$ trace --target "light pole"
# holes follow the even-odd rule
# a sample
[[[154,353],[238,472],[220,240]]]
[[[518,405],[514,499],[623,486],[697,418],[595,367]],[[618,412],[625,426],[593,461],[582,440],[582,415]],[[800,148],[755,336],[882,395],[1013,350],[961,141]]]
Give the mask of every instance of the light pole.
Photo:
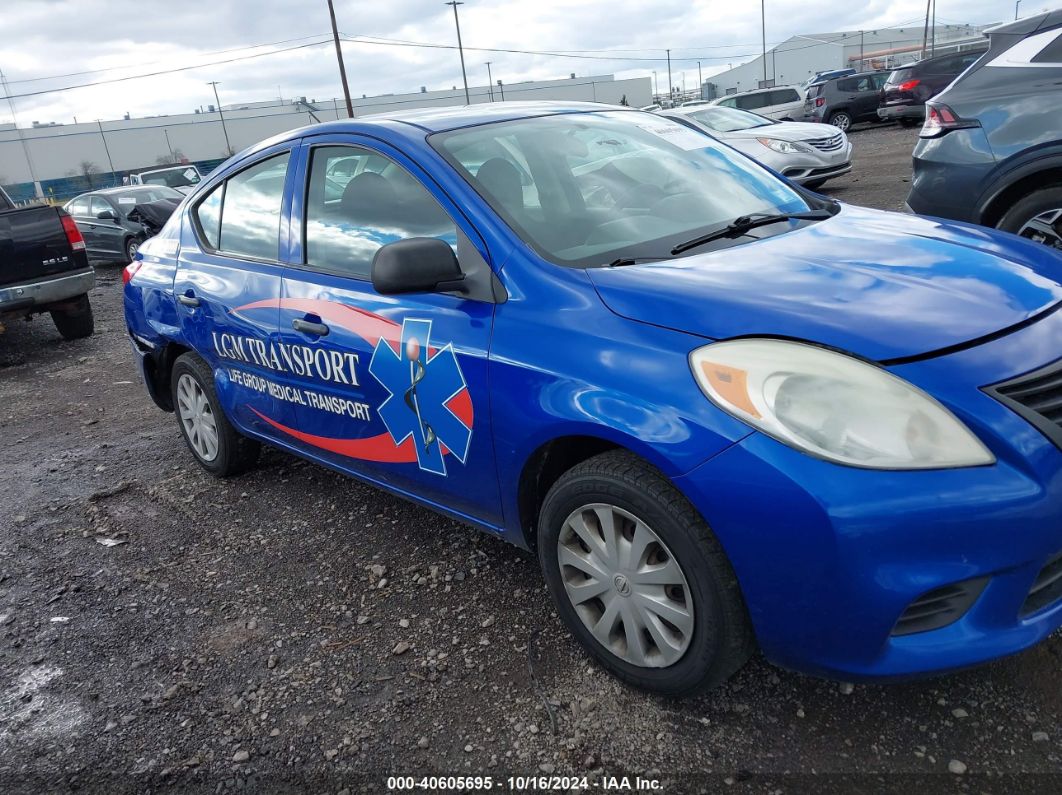
[[[102,122],[98,119],[97,120],[98,128],[103,142],[109,166],[111,171],[112,177],[115,181],[116,186],[118,184],[113,162],[102,126]]]
[[[353,110],[345,69],[344,62],[337,27],[334,9],[332,0],[327,0],[332,30],[339,68],[340,76],[348,114],[348,118],[353,118]]]
[[[767,81],[766,45],[765,40],[765,0],[761,0],[761,31],[763,71],[763,81],[765,85]]]
[[[1019,7],[1021,2],[1021,0],[1016,0],[1015,7],[1015,15],[1014,19],[1017,20],[1018,18],[1019,11]]]
[[[665,50],[667,54],[668,76],[669,99],[673,98],[672,76],[671,65],[670,53],[670,49]]]
[[[658,88],[658,81],[656,69],[652,71],[653,79],[653,84],[654,102],[659,93]]]
[[[499,79],[497,81],[497,85],[499,88],[501,100],[503,102],[505,101],[504,96],[503,80]]]
[[[168,128],[164,128],[164,134],[166,142],[170,155],[172,163],[176,163],[176,159],[170,139],[168,132]]]
[[[491,102],[494,102],[493,85],[493,80],[490,67],[492,62],[488,61],[489,62],[485,62],[487,68],[488,74],[488,87],[490,99]]]
[[[227,127],[224,118],[216,86],[218,85],[218,81],[214,81],[206,83],[212,86],[215,94],[216,105],[222,125],[226,146],[226,152],[229,157],[234,153],[232,149],[227,131]]]
[[[703,81],[702,77],[701,62],[699,61],[697,62],[698,68],[698,90],[702,92]]]
[[[471,104],[470,99],[464,60],[463,53],[463,47],[461,39],[457,6],[463,4],[462,0],[450,0],[444,4],[453,7],[461,65],[466,100],[466,104]]]

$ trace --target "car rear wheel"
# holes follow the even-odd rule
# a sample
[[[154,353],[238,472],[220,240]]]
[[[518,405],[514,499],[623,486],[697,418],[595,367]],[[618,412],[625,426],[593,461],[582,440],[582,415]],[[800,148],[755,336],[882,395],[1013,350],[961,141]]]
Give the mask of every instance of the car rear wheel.
[[[668,696],[692,695],[720,684],[743,665],[754,650],[754,638],[738,583],[725,553],[701,516],[658,470],[629,453],[615,451],[593,457],[565,473],[550,490],[540,512],[538,549],[548,586],[562,620],[587,651],[614,675],[634,686]]]
[[[211,371],[207,363],[194,353],[185,353],[178,357],[173,366],[171,377],[172,402],[182,435],[197,461],[205,470],[218,477],[234,475],[247,470],[256,462],[260,452],[260,444],[239,434],[226,417],[218,400]]]
[[[1013,205],[1003,216],[997,224],[997,228],[1017,234],[1039,243],[1062,250],[1062,185],[1055,185],[1032,192]]]
[[[62,309],[51,310],[50,314],[54,324],[62,337],[67,340],[84,338],[92,335],[94,330],[94,319],[92,309],[87,295],[82,295],[72,301]]]
[[[828,122],[841,130],[847,132],[850,128],[852,124],[852,118],[847,111],[836,111],[830,115]]]

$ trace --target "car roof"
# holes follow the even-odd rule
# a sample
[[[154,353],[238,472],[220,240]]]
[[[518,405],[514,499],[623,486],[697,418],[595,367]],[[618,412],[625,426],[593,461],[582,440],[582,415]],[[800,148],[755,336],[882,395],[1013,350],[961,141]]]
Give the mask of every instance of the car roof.
[[[979,42],[976,47],[971,47],[970,49],[951,52],[939,55],[932,56],[904,64],[896,67],[893,71],[934,63],[934,62],[961,55],[972,54],[980,55],[987,51],[989,44],[987,39],[983,42]]]
[[[770,91],[784,89],[791,89],[798,90],[797,86],[790,85],[786,84],[748,90],[725,95],[717,99],[727,99],[733,97],[750,95]]]
[[[1053,10],[986,29],[985,33],[991,35],[1000,33],[1005,34],[1029,34],[1039,31],[1049,29],[1062,24],[1062,7]]]
[[[400,110],[356,117],[352,119],[326,123],[314,129],[325,131],[339,130],[357,124],[370,124],[378,122],[397,122],[418,127],[428,132],[441,132],[480,124],[559,114],[597,112],[613,110],[638,110],[630,107],[590,102],[539,101],[511,102],[503,102],[472,105]]]

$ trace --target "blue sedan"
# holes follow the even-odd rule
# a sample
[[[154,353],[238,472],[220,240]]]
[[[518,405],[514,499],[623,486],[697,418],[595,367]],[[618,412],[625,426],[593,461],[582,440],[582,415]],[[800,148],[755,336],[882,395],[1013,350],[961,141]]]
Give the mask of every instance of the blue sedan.
[[[231,476],[253,465],[263,442],[323,464],[535,551],[557,609],[573,635],[604,667],[633,685],[670,696],[697,692],[726,680],[757,648],[778,665],[844,679],[884,679],[952,670],[1020,651],[1045,639],[1062,620],[1062,255],[1022,239],[979,227],[847,206],[793,185],[703,134],[651,113],[586,104],[500,103],[486,107],[422,110],[320,125],[283,134],[236,155],[202,182],[125,273],[125,309],[130,339],[148,391],[160,408],[174,412],[194,460],[215,476]]]

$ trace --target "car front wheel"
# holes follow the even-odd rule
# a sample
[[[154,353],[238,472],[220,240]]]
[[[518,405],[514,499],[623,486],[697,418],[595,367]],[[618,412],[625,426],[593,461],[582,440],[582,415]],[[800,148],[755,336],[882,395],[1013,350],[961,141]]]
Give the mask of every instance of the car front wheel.
[[[658,470],[632,455],[617,451],[596,456],[569,470],[551,487],[540,512],[538,550],[550,592],[563,621],[587,651],[612,673],[633,686],[667,696],[692,695],[720,684],[744,664],[754,649],[754,638],[738,583],[725,553],[701,516]]]
[[[141,241],[136,238],[129,238],[126,242],[125,248],[126,264],[132,263],[135,259],[141,245]]]
[[[1017,202],[1006,212],[997,224],[997,228],[1017,234],[1039,243],[1062,250],[1062,185],[1055,185],[1032,192]]]
[[[253,466],[260,454],[260,444],[239,434],[226,417],[218,400],[211,371],[206,362],[194,353],[184,353],[175,360],[171,375],[172,402],[182,435],[197,461],[206,470],[219,478],[237,474]]]

